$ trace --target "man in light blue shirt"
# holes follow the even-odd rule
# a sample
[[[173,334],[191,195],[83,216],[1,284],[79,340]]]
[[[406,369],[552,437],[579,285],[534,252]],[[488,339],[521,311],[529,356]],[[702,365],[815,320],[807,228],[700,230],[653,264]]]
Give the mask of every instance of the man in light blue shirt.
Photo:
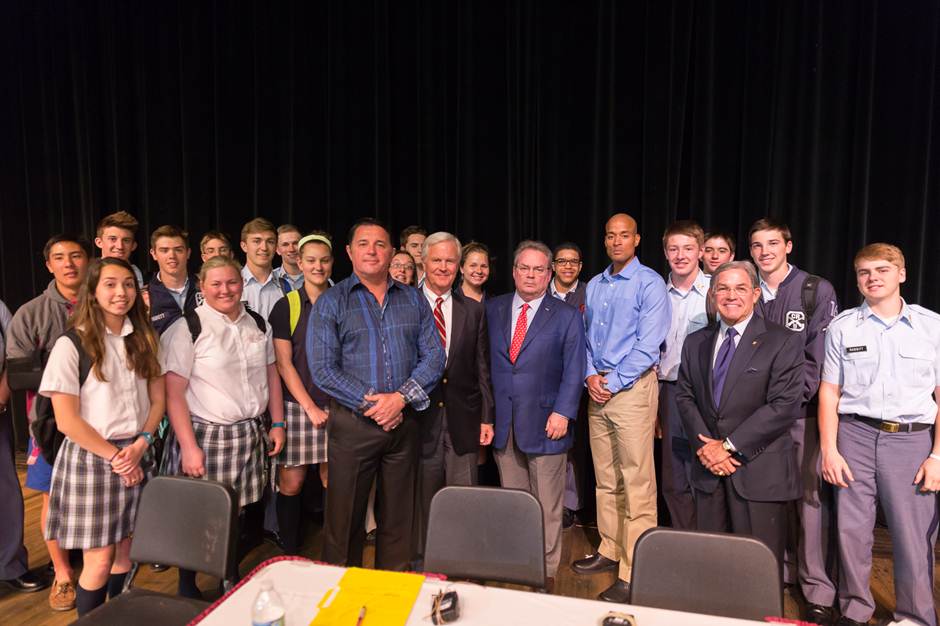
[[[698,264],[703,254],[704,232],[700,225],[690,220],[680,220],[668,227],[663,236],[663,248],[670,270],[666,284],[672,312],[670,325],[663,347],[658,373],[659,383],[659,422],[662,433],[661,475],[663,495],[674,529],[696,529],[696,522],[692,488],[690,481],[692,457],[691,448],[683,428],[676,400],[678,375],[682,347],[687,335],[708,325],[707,302],[710,278],[700,269]]]
[[[619,212],[610,218],[605,227],[605,247],[612,264],[588,283],[585,319],[588,356],[585,381],[591,399],[588,409],[592,451],[596,476],[597,522],[601,540],[597,553],[571,564],[574,571],[586,574],[618,569],[618,581],[599,595],[603,601],[628,602],[630,595],[629,581],[631,574],[634,543],[642,532],[657,525],[656,483],[653,456],[653,440],[658,400],[658,388],[655,368],[660,358],[660,347],[671,324],[671,309],[663,278],[641,263],[634,253],[640,240],[635,219]]]
[[[858,287],[865,300],[860,307],[849,309],[831,321],[826,337],[824,366],[819,394],[819,427],[823,479],[836,486],[836,513],[841,571],[839,597],[842,624],[867,623],[876,608],[870,590],[872,536],[877,502],[882,505],[893,538],[896,621],[909,620],[932,626],[937,624],[933,592],[934,554],[938,525],[937,492],[940,488],[940,432],[934,426],[939,413],[935,398],[940,396],[940,314],[903,301],[899,285],[907,279],[903,253],[892,244],[872,243],[857,253],[854,263]]]
[[[291,290],[284,280],[277,277],[272,268],[277,239],[275,228],[271,222],[263,218],[254,218],[243,227],[241,235],[241,247],[246,256],[246,263],[242,270],[243,286],[242,298],[252,310],[267,319],[275,303],[287,292]]]

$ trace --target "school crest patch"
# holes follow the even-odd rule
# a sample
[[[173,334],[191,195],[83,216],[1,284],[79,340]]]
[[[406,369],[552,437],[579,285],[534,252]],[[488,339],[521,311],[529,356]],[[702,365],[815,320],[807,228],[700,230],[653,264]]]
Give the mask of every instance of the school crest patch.
[[[785,318],[785,327],[792,331],[797,332],[805,331],[806,323],[806,317],[804,311],[787,311]]]

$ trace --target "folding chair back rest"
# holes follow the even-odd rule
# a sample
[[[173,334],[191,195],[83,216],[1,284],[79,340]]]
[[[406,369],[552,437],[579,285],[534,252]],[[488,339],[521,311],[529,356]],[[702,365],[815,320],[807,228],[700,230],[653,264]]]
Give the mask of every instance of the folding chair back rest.
[[[440,573],[453,577],[506,582],[541,587],[545,585],[544,539],[543,516],[540,503],[531,493],[519,490],[484,487],[452,487],[441,489],[432,500],[429,517],[424,566],[426,571]]]
[[[742,619],[762,620],[767,616],[781,617],[783,613],[781,579],[776,557],[764,543],[753,537],[720,533],[711,533],[655,528],[642,533],[636,544],[631,582],[631,604]]]
[[[238,529],[237,519],[238,501],[236,494],[230,487],[217,482],[174,476],[162,476],[153,479],[146,485],[141,496],[130,555],[132,562],[159,563],[200,572],[219,578],[227,578],[235,565],[235,554]]]

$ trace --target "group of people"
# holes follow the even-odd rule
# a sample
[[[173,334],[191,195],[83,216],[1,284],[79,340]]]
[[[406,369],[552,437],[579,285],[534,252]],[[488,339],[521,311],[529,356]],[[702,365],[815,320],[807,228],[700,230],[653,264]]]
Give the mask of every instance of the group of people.
[[[749,260],[736,260],[735,237],[683,220],[668,226],[661,241],[670,272],[664,278],[638,260],[639,225],[621,212],[605,224],[604,245],[611,264],[585,284],[579,245],[522,241],[512,256],[513,291],[496,297],[485,292],[491,261],[485,245],[413,226],[404,230],[396,244],[384,224],[368,217],[354,223],[345,243],[353,274],[333,284],[334,239],[328,234],[254,218],[240,232],[245,265],[238,264],[227,236],[210,231],[199,242],[203,263],[197,276],[188,274],[189,235],[177,226],[162,226],[151,233],[150,252],[159,269],[147,283],[131,261],[138,224],[122,211],[103,218],[96,237],[100,261],[80,236],[55,235],[43,249],[52,282],[13,316],[0,307],[7,363],[0,389],[0,411],[7,407],[16,364],[48,356],[36,392],[50,401],[64,441],[50,464],[34,439],[28,448],[27,486],[43,492],[42,528],[55,572],[50,597],[51,608],[87,613],[123,587],[139,491],[155,472],[224,481],[238,493],[244,535],[261,526],[276,528],[285,552],[297,553],[302,541],[302,488],[313,464],[326,493],[322,560],[345,566],[361,565],[368,511],[374,508],[376,568],[421,569],[431,499],[442,486],[478,484],[481,452],[491,448],[502,486],[533,492],[543,506],[547,587],[551,590],[561,562],[563,528],[594,499],[600,544],[594,553],[569,564],[581,576],[615,570],[618,580],[599,596],[605,601],[628,602],[634,545],[644,531],[657,525],[657,475],[673,527],[755,535],[776,554],[785,582],[800,587],[811,623],[864,624],[875,611],[869,584],[876,503],[881,503],[894,543],[897,617],[935,626],[932,557],[937,534],[940,445],[935,428],[940,372],[940,315],[901,299],[905,260],[898,247],[880,242],[863,247],[853,261],[863,305],[840,313],[833,286],[787,261],[795,243],[786,224],[765,217],[748,230]],[[39,591],[47,584],[26,569],[22,500],[13,463],[10,419],[0,420],[0,523],[13,531],[0,547],[0,580],[22,591]],[[194,572],[180,571],[179,594],[199,598]],[[83,550],[83,568],[76,584],[68,551]],[[662,466],[654,464],[654,440],[662,438]],[[165,439],[158,459],[152,444]]]

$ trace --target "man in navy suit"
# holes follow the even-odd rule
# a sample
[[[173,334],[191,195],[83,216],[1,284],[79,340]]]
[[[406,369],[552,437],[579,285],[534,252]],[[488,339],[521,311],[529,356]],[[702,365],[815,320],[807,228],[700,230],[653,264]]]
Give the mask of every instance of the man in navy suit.
[[[787,525],[787,503],[800,497],[801,491],[795,445],[788,431],[802,409],[804,356],[801,336],[753,314],[761,292],[756,272],[750,262],[738,261],[721,265],[711,278],[711,290],[715,297],[721,323],[690,334],[683,345],[677,385],[677,404],[688,440],[696,455],[691,474],[698,530],[751,534],[769,545],[782,567]]]
[[[487,301],[492,382],[495,402],[495,456],[503,487],[529,490],[541,503],[544,515],[547,587],[551,592],[561,555],[563,502],[567,454],[573,438],[568,422],[577,417],[586,360],[582,316],[576,308],[546,295],[551,275],[551,252],[543,243],[524,240],[515,250],[513,268],[515,291]]]

